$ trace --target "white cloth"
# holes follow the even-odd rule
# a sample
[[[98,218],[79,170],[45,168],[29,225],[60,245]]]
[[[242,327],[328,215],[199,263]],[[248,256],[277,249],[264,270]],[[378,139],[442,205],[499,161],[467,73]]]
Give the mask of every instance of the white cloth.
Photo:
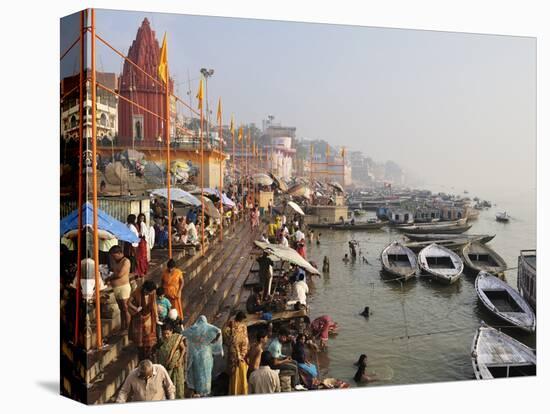
[[[307,294],[309,293],[309,289],[307,283],[304,281],[298,281],[293,284],[293,295],[294,299],[304,305],[308,304],[307,303]]]
[[[95,268],[93,259],[87,258],[81,261],[81,278],[80,282],[81,288],[81,294],[83,299],[88,301],[94,299],[95,295]],[[103,281],[103,280],[100,274],[99,284],[100,283],[99,291],[105,290],[107,287]],[[75,276],[71,285],[72,287],[76,289],[77,276]]]
[[[139,238],[139,233],[137,229],[133,224],[127,223],[127,227]],[[133,248],[134,247],[138,247],[139,243],[132,243]]]
[[[296,242],[297,241],[301,241],[305,239],[305,235],[301,230],[297,230],[295,233]]]
[[[198,239],[198,235],[195,224],[191,222],[192,223],[190,223],[186,225],[187,233],[187,241],[191,243],[193,243],[197,241]]]
[[[289,244],[287,238],[284,236],[283,236],[281,241],[281,245],[284,247],[289,247]]]
[[[279,375],[279,370],[273,370],[268,366],[260,366],[259,368],[253,371],[250,375],[249,382],[250,390],[251,394],[261,394],[270,393],[281,392],[280,382]]]

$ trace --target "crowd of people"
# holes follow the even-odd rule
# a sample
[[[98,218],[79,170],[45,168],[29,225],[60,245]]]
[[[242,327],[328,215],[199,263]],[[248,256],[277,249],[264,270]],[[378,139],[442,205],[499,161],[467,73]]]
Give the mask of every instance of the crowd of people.
[[[156,198],[152,204],[152,213],[149,219],[143,214],[128,216],[126,225],[140,241],[108,245],[107,254],[100,261],[102,267],[101,290],[111,287],[120,315],[121,334],[127,333],[137,351],[140,363],[127,377],[117,396],[116,402],[175,399],[216,395],[240,395],[311,389],[315,389],[321,385],[318,366],[309,358],[318,351],[326,349],[329,335],[337,331],[337,324],[326,314],[312,321],[308,334],[298,330],[293,334],[283,326],[274,333],[271,324],[252,333],[248,331],[247,318],[259,318],[269,321],[272,313],[282,309],[307,310],[309,290],[305,269],[295,265],[285,269],[274,283],[274,262],[266,250],[257,258],[259,282],[253,289],[246,303],[246,312],[240,310],[221,328],[209,323],[205,316],[201,316],[185,329],[183,324],[184,308],[182,297],[185,276],[172,258],[167,262],[158,284],[146,278],[151,260],[151,251],[154,247],[165,248],[168,242],[167,206]],[[247,211],[251,229],[259,229],[262,218],[268,230],[261,234],[260,241],[294,249],[301,257],[307,260],[306,244],[321,243],[321,234],[305,228],[302,215],[289,213],[288,207],[278,211],[270,200],[266,211],[245,198],[245,206],[237,201],[234,208],[228,209],[222,217],[229,222],[234,221],[241,211]],[[190,208],[184,216],[172,215],[173,243],[196,244],[200,242],[197,229],[202,227],[200,209]],[[93,275],[93,260],[87,258],[84,274]],[[368,379],[364,371],[366,357],[358,362],[362,380]],[[225,370],[214,367],[223,356]],[[204,226],[214,225],[206,215]],[[132,273],[138,283],[130,283]],[[94,278],[84,276],[85,282]]]

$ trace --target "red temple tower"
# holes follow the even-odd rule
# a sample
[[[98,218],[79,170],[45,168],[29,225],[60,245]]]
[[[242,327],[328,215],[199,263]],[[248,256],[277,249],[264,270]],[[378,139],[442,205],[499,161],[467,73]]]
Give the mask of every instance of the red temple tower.
[[[163,120],[127,102],[120,98],[118,108],[119,132],[119,145],[150,146],[155,145],[160,135],[164,142]],[[125,60],[120,81],[119,93],[123,96],[152,112],[165,118],[165,104],[164,87],[154,81]],[[128,53],[128,58],[148,74],[159,80],[158,71],[160,48],[159,44],[147,18],[145,18],[137,32],[137,36],[130,47]],[[173,94],[173,80],[169,79],[169,91]]]

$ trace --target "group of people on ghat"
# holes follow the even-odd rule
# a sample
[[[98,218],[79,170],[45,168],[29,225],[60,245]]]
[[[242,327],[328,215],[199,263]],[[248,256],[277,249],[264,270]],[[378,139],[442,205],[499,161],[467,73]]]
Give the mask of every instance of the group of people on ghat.
[[[120,313],[121,334],[126,333],[137,349],[139,364],[127,377],[117,396],[116,402],[155,400],[224,395],[236,395],[314,389],[323,386],[318,367],[311,358],[316,352],[326,349],[330,334],[337,331],[338,325],[326,314],[312,321],[307,332],[299,329],[292,333],[284,327],[274,327],[269,321],[273,313],[283,309],[306,310],[309,291],[305,269],[293,265],[286,269],[281,276],[274,280],[274,262],[265,251],[257,258],[259,281],[248,298],[245,311],[239,311],[222,327],[213,326],[203,315],[186,328],[183,323],[184,311],[182,300],[184,276],[174,260],[168,260],[158,285],[146,277],[151,259],[151,248],[165,248],[168,241],[166,207],[171,209],[156,198],[152,204],[152,214],[149,220],[143,214],[127,216],[127,227],[139,238],[139,242],[109,243],[102,240],[100,263],[106,263],[107,276],[102,275],[100,290],[110,286]],[[321,234],[306,229],[301,214],[288,215],[274,207],[271,199],[265,211],[246,198],[244,206],[238,201],[224,218],[231,222],[243,211],[248,213],[251,228],[259,228],[261,219],[268,223],[266,232],[260,236],[261,241],[295,249],[300,256],[307,260],[306,243],[321,243]],[[200,209],[190,207],[185,216],[172,215],[173,242],[190,244],[199,242],[197,227],[202,225]],[[93,282],[93,260],[86,257],[83,273],[86,281]],[[266,321],[265,327],[248,332],[249,319]],[[358,372],[362,369],[366,367],[366,357],[358,362]],[[215,367],[223,356],[226,369]],[[205,226],[210,226],[210,219],[205,215]],[[136,276],[137,283],[131,283],[131,274]]]

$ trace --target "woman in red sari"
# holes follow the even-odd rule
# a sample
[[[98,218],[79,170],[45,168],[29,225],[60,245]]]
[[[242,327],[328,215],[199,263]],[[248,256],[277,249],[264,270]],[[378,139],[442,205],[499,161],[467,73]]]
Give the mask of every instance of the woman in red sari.
[[[138,245],[136,249],[136,267],[135,272],[136,276],[140,277],[144,277],[148,270],[148,250],[147,239],[149,235],[149,231],[145,221],[145,215],[142,213],[137,216],[137,225],[136,225],[139,235],[140,240]]]
[[[297,242],[297,246],[296,249],[297,253],[305,259],[307,260],[306,257],[306,249],[305,245],[304,240],[302,240]]]

